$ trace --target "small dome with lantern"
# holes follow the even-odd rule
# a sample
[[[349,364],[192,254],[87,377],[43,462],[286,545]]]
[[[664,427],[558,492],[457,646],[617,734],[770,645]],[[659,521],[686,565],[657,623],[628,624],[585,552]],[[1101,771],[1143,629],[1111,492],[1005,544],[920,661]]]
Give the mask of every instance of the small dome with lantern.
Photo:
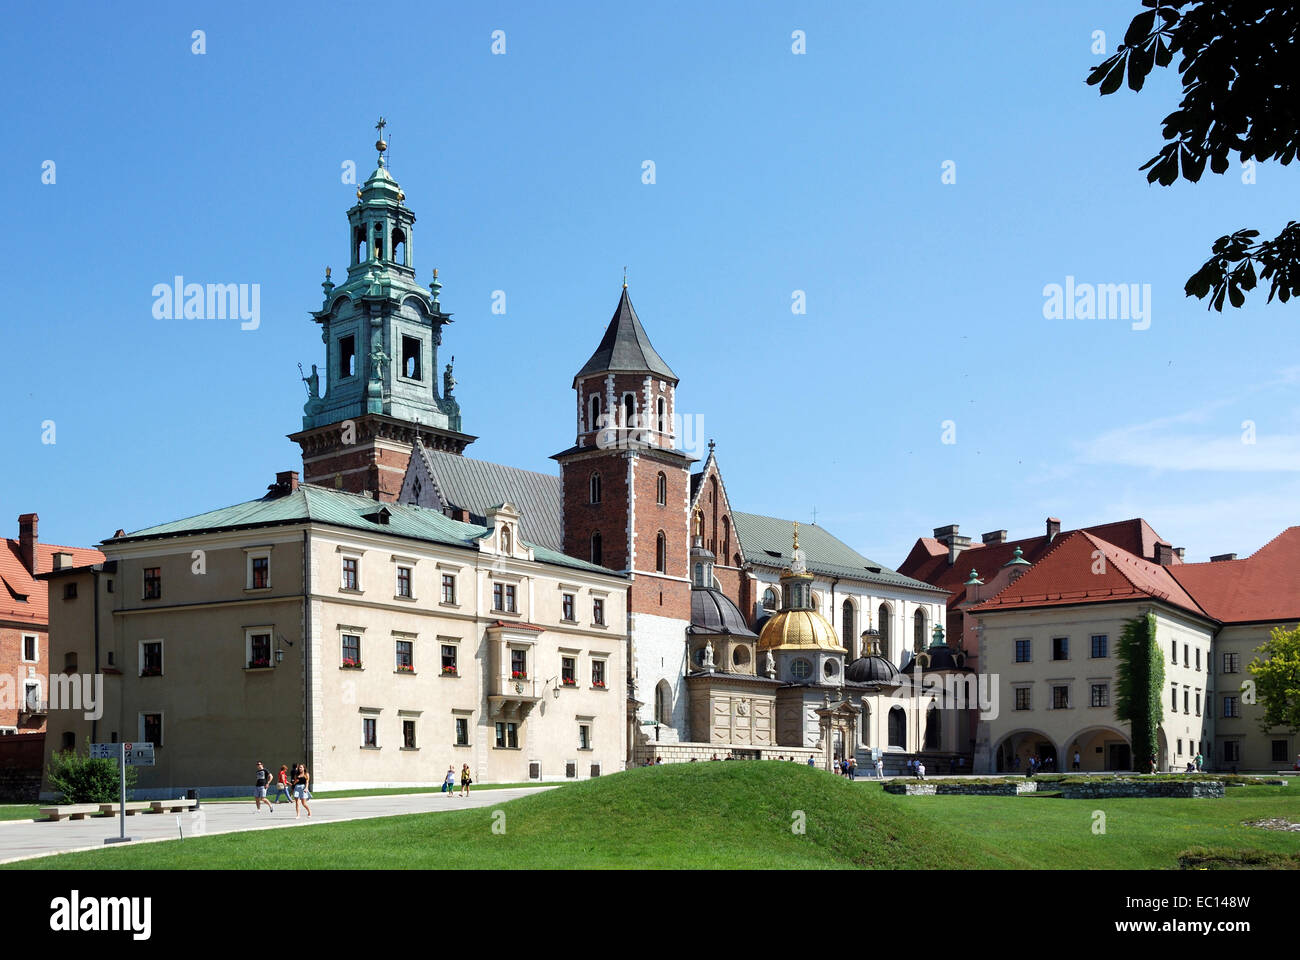
[[[805,556],[798,544],[798,525],[795,524],[791,567],[781,575],[781,609],[764,622],[757,646],[760,652],[771,651],[821,650],[845,653],[830,622],[812,607],[812,575],[808,573]]]

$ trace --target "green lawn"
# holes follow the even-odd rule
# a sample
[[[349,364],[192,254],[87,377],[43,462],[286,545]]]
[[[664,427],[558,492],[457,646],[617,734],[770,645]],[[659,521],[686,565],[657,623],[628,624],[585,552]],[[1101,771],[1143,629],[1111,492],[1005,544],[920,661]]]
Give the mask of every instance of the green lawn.
[[[37,805],[13,804],[0,805],[0,821],[7,820],[23,820],[34,819],[40,816]]]
[[[1178,853],[1195,846],[1287,853],[1300,851],[1300,835],[1241,827],[1241,821],[1265,817],[1300,819],[1300,797],[1288,787],[1235,788],[1222,800],[1128,799],[1074,802],[1052,797],[907,797],[884,794],[879,784],[851,783],[805,766],[774,762],[669,765],[637,769],[528,796],[494,807],[301,827],[276,833],[273,842],[277,865],[288,869],[659,868],[1177,868]],[[266,851],[267,835],[259,832],[215,836],[66,855],[9,865],[5,868],[89,868],[240,869]],[[1106,834],[1093,835],[1093,810],[1106,813]],[[492,831],[497,810],[504,814],[504,833]],[[805,833],[791,830],[803,819]]]

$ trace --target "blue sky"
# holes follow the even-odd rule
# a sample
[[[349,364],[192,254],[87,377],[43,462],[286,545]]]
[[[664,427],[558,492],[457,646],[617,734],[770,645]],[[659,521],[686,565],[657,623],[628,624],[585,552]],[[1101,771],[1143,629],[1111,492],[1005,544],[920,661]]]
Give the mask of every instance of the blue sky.
[[[1300,308],[1252,299],[1245,309],[1216,314],[1181,291],[1217,236],[1250,225],[1270,237],[1295,214],[1295,169],[1262,165],[1248,186],[1236,170],[1193,186],[1149,187],[1137,168],[1160,148],[1159,121],[1179,99],[1175,73],[1161,70],[1142,93],[1101,97],[1084,83],[1096,29],[1113,51],[1138,3],[1081,3],[383,4],[32,5],[9,12],[0,51],[8,105],[0,160],[6,212],[0,255],[5,286],[6,408],[0,430],[10,465],[0,480],[0,528],[13,537],[18,512],[39,511],[43,540],[78,544],[262,495],[277,470],[300,467],[294,432],[305,396],[296,365],[323,361],[314,311],[325,267],[346,268],[352,185],[341,182],[342,163],[373,169],[376,116],[388,117],[391,166],[418,218],[412,248],[422,281],[438,266],[465,423],[474,456],[544,471],[574,438],[572,376],[595,347],[617,301],[625,264],[634,303],[656,346],[680,377],[678,409],[704,418],[736,509],[816,521],[878,561],[897,566],[916,538],[943,524],[1033,536],[1051,514],[1071,527],[1141,515],[1192,558],[1253,551],[1300,516]],[[247,332],[235,321],[154,319],[151,288],[179,273],[191,281],[260,284],[261,327]],[[1150,328],[1121,319],[1044,319],[1044,286],[1078,282],[1150,284]],[[506,315],[491,313],[493,290],[506,291]],[[492,55],[492,31],[505,31],[506,55]],[[205,30],[206,53],[191,53],[193,30]],[[807,313],[791,313],[793,291],[805,291]],[[806,54],[791,52],[793,30],[805,31]],[[655,162],[655,184],[642,183],[643,161]],[[946,160],[955,164],[956,183],[940,182]]]

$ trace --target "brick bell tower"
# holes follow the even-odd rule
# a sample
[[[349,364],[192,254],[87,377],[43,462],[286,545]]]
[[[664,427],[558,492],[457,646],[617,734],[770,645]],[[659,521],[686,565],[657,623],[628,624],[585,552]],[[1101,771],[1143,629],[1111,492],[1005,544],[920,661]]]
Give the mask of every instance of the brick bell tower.
[[[476,438],[462,433],[460,407],[453,395],[455,382],[449,362],[443,371],[439,390],[438,349],[451,315],[441,310],[436,269],[428,290],[418,285],[413,264],[413,212],[403,204],[406,196],[387,170],[381,117],[377,167],[357,193],[357,202],[348,212],[351,254],[345,283],[335,287],[327,268],[322,309],[312,313],[326,348],[325,393],[320,395],[320,375],[313,363],[300,431],[289,436],[302,448],[304,482],[396,501],[416,439],[430,448],[459,453]]]
[[[660,731],[664,740],[685,738],[686,706],[683,678],[686,666],[685,639],[691,613],[688,519],[692,458],[675,448],[675,395],[678,379],[652,345],[632,305],[625,281],[617,308],[596,351],[575,376],[577,428],[575,445],[553,457],[561,466],[565,553],[629,574],[630,671],[645,721],[654,718],[669,729]]]

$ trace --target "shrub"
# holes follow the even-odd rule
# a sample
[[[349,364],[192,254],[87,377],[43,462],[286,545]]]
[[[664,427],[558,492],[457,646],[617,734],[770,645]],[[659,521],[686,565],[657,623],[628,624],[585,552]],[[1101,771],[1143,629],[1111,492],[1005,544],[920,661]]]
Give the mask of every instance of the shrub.
[[[52,754],[47,772],[50,784],[60,795],[59,802],[64,804],[87,803],[106,803],[119,801],[121,787],[118,760],[90,759],[89,741],[88,737],[86,756],[80,756],[74,748]],[[133,766],[126,769],[126,785],[129,792],[135,785],[138,774]]]

